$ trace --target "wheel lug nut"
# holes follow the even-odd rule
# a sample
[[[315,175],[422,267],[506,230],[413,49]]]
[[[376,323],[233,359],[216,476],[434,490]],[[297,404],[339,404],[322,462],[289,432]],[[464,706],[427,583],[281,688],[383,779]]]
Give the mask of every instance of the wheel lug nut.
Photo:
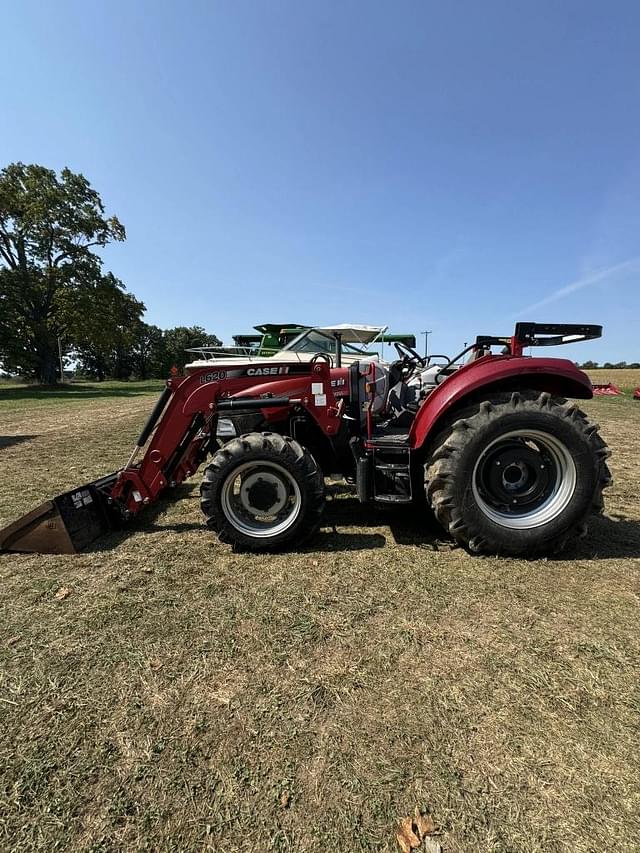
[[[501,462],[500,461],[496,461],[496,466],[500,466],[501,464]]]

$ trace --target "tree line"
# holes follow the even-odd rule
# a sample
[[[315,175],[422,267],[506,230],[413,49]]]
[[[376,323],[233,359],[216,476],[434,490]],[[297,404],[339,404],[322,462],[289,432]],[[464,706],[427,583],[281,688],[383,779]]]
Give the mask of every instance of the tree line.
[[[73,365],[77,371],[96,379],[137,377],[142,379],[167,376],[173,366],[182,367],[189,358],[185,348],[221,344],[218,338],[199,326],[162,329],[144,322],[145,305],[126,289],[124,283],[111,272],[105,271],[98,251],[111,242],[126,240],[126,231],[116,216],[107,216],[101,198],[84,176],[63,168],[59,174],[43,166],[12,163],[0,171],[0,368],[7,373],[26,377],[46,385],[55,384],[60,378],[60,351],[65,365]]]
[[[183,368],[186,362],[196,357],[187,353],[185,349],[207,345],[220,345],[220,340],[200,326],[176,327],[165,330],[136,318],[128,324],[110,329],[113,334],[107,334],[101,339],[96,336],[83,341],[79,340],[72,355],[76,365],[77,372],[100,381],[107,378],[120,379],[136,378],[141,379],[167,377],[173,368]]]
[[[586,361],[583,363],[578,365],[581,369],[588,370],[603,368],[604,369],[640,369],[640,363],[638,362],[627,363],[626,361],[622,361],[614,363],[608,362],[604,362],[602,365],[594,361]]]

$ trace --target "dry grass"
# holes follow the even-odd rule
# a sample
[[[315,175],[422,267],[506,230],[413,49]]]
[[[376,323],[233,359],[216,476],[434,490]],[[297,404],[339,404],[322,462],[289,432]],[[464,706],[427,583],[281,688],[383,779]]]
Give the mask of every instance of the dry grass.
[[[587,371],[590,378],[593,383],[613,383],[626,393],[632,393],[634,389],[640,386],[640,369],[610,369],[601,368]]]
[[[617,481],[607,505],[615,520],[596,521],[591,537],[563,559],[532,561],[474,557],[442,545],[419,521],[366,511],[344,496],[330,504],[326,527],[304,553],[262,557],[233,554],[201,528],[196,483],[182,486],[174,503],[165,502],[128,536],[114,535],[104,548],[76,557],[0,556],[0,725],[0,848],[16,851],[91,850],[339,851],[395,850],[395,823],[417,805],[434,814],[446,853],[637,850],[640,831],[639,663],[640,541],[638,430],[640,403],[603,397],[589,403],[615,453],[612,462]],[[1,446],[0,516],[6,521],[45,497],[121,464],[150,404],[148,395],[33,404],[29,399],[0,403],[0,436],[30,437]],[[62,601],[54,596],[61,586],[71,591]]]

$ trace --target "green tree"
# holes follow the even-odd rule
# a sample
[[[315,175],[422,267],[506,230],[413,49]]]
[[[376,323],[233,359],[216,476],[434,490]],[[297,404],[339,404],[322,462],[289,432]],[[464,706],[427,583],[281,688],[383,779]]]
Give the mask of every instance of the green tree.
[[[164,332],[164,339],[165,351],[162,366],[162,375],[168,375],[172,367],[183,368],[187,362],[194,360],[197,356],[186,352],[185,349],[203,346],[221,346],[221,341],[213,334],[207,333],[204,328],[197,326],[190,327],[175,327]]]
[[[149,325],[140,320],[134,331],[134,339],[131,350],[134,375],[141,379],[145,379],[162,376],[166,350],[163,332],[160,328],[154,325]]]
[[[596,369],[598,368],[598,363],[594,361],[590,360],[588,360],[581,364],[580,367],[585,370]]]
[[[70,329],[77,329],[82,318],[69,313],[75,304],[73,296],[94,285],[100,275],[101,259],[92,249],[125,239],[125,229],[115,216],[106,217],[102,200],[83,175],[63,169],[58,177],[55,172],[42,166],[14,163],[0,171],[0,307],[3,311],[0,323],[0,362],[6,370],[33,377],[46,384],[55,384],[58,369],[57,340],[59,336],[69,337]]]
[[[99,275],[92,281],[86,281],[81,289],[66,292],[60,297],[64,315],[69,318],[66,331],[73,348],[73,353],[83,372],[101,381],[107,377],[126,379],[134,372],[134,351],[138,327],[142,325],[141,316],[145,309],[144,304],[125,291],[123,283],[112,274]]]

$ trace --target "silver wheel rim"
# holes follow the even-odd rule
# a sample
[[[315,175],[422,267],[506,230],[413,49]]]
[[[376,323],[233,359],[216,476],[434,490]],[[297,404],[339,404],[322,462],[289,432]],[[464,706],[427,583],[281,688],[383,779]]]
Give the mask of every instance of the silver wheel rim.
[[[475,501],[487,518],[505,528],[516,530],[533,529],[549,523],[560,516],[569,504],[575,492],[577,477],[574,459],[564,444],[554,436],[543,431],[522,429],[508,432],[498,437],[485,448],[475,464],[472,477],[472,488]],[[483,475],[487,465],[500,466],[500,448],[516,448],[519,442],[523,448],[522,455],[526,462],[515,459],[508,463],[508,468],[502,473],[503,483],[503,492],[506,496],[511,488],[513,497],[505,500],[502,508],[496,505],[500,501],[489,499],[485,487],[486,479]],[[542,470],[551,463],[555,469],[555,478],[552,486],[542,501],[530,510],[521,511],[521,506],[517,506],[519,491],[527,487],[527,477],[534,475],[536,453],[539,457],[538,468]]]
[[[224,481],[221,491],[221,506],[225,516],[235,529],[247,536],[254,538],[268,538],[276,536],[286,531],[294,524],[300,513],[302,504],[300,487],[291,473],[277,463],[263,460],[244,463],[233,470]]]

